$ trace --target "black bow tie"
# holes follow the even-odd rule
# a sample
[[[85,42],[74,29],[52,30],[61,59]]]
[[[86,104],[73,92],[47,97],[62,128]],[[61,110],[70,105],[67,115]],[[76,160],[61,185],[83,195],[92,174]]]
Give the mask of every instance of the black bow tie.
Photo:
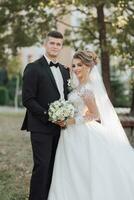
[[[53,66],[57,68],[58,66],[59,68],[59,63],[58,62],[56,63],[52,63],[54,62],[50,61],[49,67],[53,67]]]

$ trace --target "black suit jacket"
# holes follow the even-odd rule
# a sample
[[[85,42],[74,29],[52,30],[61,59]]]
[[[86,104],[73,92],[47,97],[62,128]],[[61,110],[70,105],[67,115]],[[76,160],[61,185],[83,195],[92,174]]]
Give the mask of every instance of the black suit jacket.
[[[50,68],[44,56],[41,57],[41,58],[32,63],[29,63],[26,67],[24,71],[23,80],[22,95],[22,99],[23,105],[27,108],[25,117],[22,126],[21,130],[26,130],[32,132],[42,132],[48,134],[55,134],[59,131],[60,127],[48,121],[48,114],[43,112],[47,112],[49,107],[49,104],[60,98],[60,95],[54,78]],[[59,64],[60,70],[63,78],[64,86],[64,93],[65,99],[67,99],[68,89],[67,85],[67,81],[69,78],[69,70],[64,67],[63,65]]]

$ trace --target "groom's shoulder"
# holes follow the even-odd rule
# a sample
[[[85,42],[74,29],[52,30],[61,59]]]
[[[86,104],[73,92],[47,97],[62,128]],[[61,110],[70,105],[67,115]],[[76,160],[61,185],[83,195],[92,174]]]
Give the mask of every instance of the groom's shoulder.
[[[35,66],[42,64],[43,61],[44,63],[45,59],[43,56],[30,63],[31,64]]]
[[[60,64],[60,68],[61,68],[63,73],[67,80],[68,78],[69,80],[70,74],[70,72],[69,67],[66,66],[62,64]]]
[[[38,59],[37,59],[32,62],[30,62],[26,65],[25,70],[27,69],[31,70],[29,69],[34,70],[39,68],[37,67],[41,64],[42,58],[42,57]]]
[[[67,66],[60,63],[59,63],[61,68],[65,71],[69,71],[69,67],[67,67]]]

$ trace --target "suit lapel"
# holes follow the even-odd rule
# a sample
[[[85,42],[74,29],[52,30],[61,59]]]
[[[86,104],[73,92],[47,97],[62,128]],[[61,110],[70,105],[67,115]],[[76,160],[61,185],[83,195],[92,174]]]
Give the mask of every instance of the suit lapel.
[[[63,66],[59,64],[60,72],[61,72],[64,84],[65,84],[66,81],[65,78],[63,70],[62,71]]]
[[[64,94],[65,99],[67,99],[67,82],[66,77],[64,73],[63,67],[64,66],[60,65],[59,66],[62,76],[63,80],[63,84]]]
[[[53,85],[57,90],[59,94],[59,89],[58,91],[57,85],[55,81],[54,77],[50,68],[47,62],[47,61],[44,56],[42,56],[41,61],[42,65],[44,65],[45,69],[47,72],[48,76],[53,84]]]

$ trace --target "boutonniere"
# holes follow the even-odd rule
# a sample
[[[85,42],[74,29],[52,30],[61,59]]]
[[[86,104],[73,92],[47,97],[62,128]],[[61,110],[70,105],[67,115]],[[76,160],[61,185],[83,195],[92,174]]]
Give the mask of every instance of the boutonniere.
[[[75,86],[72,79],[71,78],[67,80],[67,84],[69,92],[70,92],[75,89]]]

